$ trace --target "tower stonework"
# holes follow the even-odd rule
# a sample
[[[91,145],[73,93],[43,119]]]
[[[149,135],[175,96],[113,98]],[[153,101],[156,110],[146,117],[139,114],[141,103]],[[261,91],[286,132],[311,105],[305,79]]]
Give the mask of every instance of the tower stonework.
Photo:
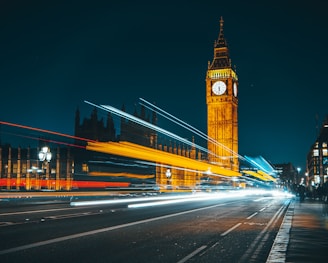
[[[206,75],[206,93],[207,115],[207,131],[209,139],[208,142],[208,158],[210,162],[234,171],[239,171],[238,150],[238,78],[236,72],[232,67],[227,42],[224,37],[223,26],[224,21],[221,16],[220,23],[220,30],[218,38],[214,44],[214,57],[212,62],[208,62],[208,67]]]

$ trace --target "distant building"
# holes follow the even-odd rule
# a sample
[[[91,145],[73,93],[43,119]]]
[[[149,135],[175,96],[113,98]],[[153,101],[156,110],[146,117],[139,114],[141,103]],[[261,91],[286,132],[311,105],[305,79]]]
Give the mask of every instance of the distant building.
[[[120,134],[118,137],[119,141],[126,141],[145,146],[155,148],[157,147],[157,134],[154,130],[137,123],[131,120],[126,120],[122,116],[120,126]],[[135,108],[133,116],[152,125],[157,125],[157,116],[155,112],[148,114],[146,112],[146,108],[142,105],[139,114]],[[124,104],[121,110],[125,112]]]
[[[105,124],[103,118],[98,121],[98,113],[96,108],[94,108],[91,114],[90,118],[84,118],[81,124],[81,122],[79,109],[76,110],[75,117],[75,136],[88,139],[99,141],[116,141],[117,139],[116,132],[113,119],[110,112],[108,113],[106,122]]]
[[[115,128],[115,124],[113,119],[111,113],[108,113],[106,123],[103,118],[98,119],[98,113],[96,108],[94,108],[91,114],[90,118],[84,118],[82,122],[81,121],[80,112],[77,108],[75,116],[75,136],[78,137],[102,142],[113,141],[127,141],[135,143],[141,145],[151,147],[156,147],[156,143],[157,135],[153,130],[135,122],[131,120],[127,120],[122,117],[119,125],[120,129],[120,133],[118,134]],[[140,113],[135,109],[133,116],[139,120],[144,121],[153,125],[157,125],[157,120],[156,113],[147,114],[144,106],[141,106]],[[125,105],[122,106],[122,111],[125,112]]]
[[[322,125],[318,136],[307,155],[307,170],[308,184],[311,186],[320,185],[321,187],[324,182],[324,180],[328,175],[328,150],[327,146],[328,142],[328,115]]]
[[[279,182],[280,186],[284,188],[292,191],[296,191],[296,187],[300,182],[299,174],[298,170],[294,167],[292,163],[288,162],[290,163],[274,164],[275,169],[276,169],[279,180]]]

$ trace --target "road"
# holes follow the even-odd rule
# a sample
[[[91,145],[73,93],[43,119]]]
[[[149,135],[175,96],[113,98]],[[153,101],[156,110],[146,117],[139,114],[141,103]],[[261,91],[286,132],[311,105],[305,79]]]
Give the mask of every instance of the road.
[[[215,193],[174,195],[164,194],[139,196],[133,197],[127,196],[104,198],[99,199],[102,203],[95,204],[95,196],[90,201],[80,198],[69,201],[65,200],[61,202],[28,202],[23,205],[7,205],[0,210],[0,258],[2,263],[10,262],[125,262],[266,262],[269,253],[287,208],[290,201],[286,196],[274,197],[270,195],[253,195],[236,192],[230,195],[228,193],[220,194]]]

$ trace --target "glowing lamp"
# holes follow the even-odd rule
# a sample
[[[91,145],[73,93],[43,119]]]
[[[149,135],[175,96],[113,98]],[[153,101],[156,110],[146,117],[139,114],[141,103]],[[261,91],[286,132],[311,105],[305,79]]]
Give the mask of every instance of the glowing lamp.
[[[43,147],[39,153],[38,156],[40,161],[45,161],[50,162],[52,157],[52,155],[49,148],[47,147]]]
[[[166,173],[166,177],[169,178],[171,177],[171,173],[170,169],[167,169]]]

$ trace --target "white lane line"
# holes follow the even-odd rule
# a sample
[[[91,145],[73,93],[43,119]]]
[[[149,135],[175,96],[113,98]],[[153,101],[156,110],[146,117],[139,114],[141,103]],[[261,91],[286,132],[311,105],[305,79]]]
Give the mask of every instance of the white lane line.
[[[264,211],[267,207],[265,207],[259,210],[260,212]]]
[[[257,212],[254,213],[245,219],[250,219],[259,213]]]
[[[204,245],[200,247],[185,257],[177,262],[178,263],[183,263],[185,262],[197,254],[201,251],[205,249],[207,246]]]
[[[242,223],[239,223],[229,229],[223,233],[222,232],[221,236],[225,236],[226,235],[236,228],[240,226]]]
[[[0,255],[11,253],[19,251],[33,248],[37,247],[51,244],[68,240],[82,237],[86,236],[93,235],[118,229],[136,225],[150,222],[168,218],[199,211],[209,209],[220,206],[223,206],[227,204],[219,204],[217,205],[209,206],[177,213],[173,214],[166,215],[154,218],[142,220],[125,224],[108,227],[80,233],[61,237],[47,240],[33,243],[16,247],[3,250],[0,251]]]
[[[253,255],[256,246],[258,246],[258,244],[262,238],[266,233],[269,228],[279,217],[279,216],[282,212],[285,206],[286,205],[284,205],[279,208],[279,209],[270,220],[266,226],[259,234],[256,238],[250,245],[246,252],[243,253],[245,254],[241,257],[240,262],[245,262],[247,258],[249,258],[252,253]]]

